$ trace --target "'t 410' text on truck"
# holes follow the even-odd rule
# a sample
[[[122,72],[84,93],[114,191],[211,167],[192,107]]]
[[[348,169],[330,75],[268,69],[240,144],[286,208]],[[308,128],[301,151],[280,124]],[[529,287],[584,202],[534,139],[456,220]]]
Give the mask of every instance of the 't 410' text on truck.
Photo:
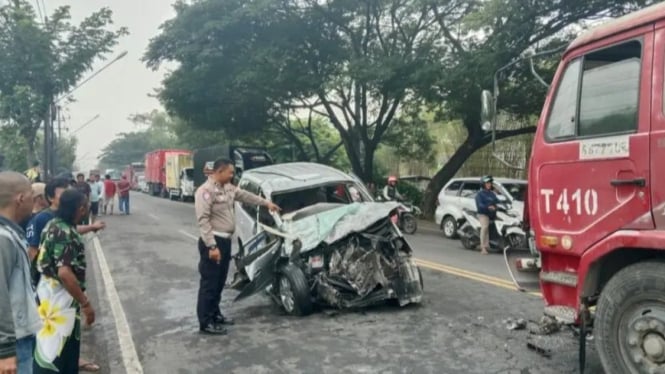
[[[660,3],[595,28],[574,40],[565,51],[549,91],[537,126],[528,171],[529,186],[524,218],[530,229],[530,249],[507,249],[505,257],[514,279],[523,290],[538,285],[546,303],[545,314],[581,327],[580,366],[584,367],[584,332],[593,327],[596,345],[604,370],[610,374],[645,373],[665,373],[665,173],[662,165],[665,159],[665,3]],[[483,126],[496,128],[496,95],[498,91],[495,85],[495,95],[483,91]]]

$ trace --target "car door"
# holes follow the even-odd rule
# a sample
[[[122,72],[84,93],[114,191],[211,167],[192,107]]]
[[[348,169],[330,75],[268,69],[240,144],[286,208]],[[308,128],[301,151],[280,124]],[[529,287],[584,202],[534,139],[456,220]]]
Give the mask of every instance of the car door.
[[[243,241],[249,240],[257,231],[257,225],[256,221],[257,213],[257,207],[251,204],[247,204],[236,201],[234,207],[236,222],[236,227],[235,234],[237,238]],[[249,192],[257,194],[259,193],[259,189],[257,185],[248,180],[241,180],[238,187]]]
[[[634,225],[648,215],[646,222],[652,224],[649,213],[650,209],[649,140],[653,33],[647,33],[643,28],[624,35],[615,36],[610,44],[605,40],[577,51],[565,58],[563,70],[549,109],[543,112],[544,124],[536,134],[532,164],[537,169],[531,175],[529,193],[531,201],[536,201],[534,214],[531,218],[538,245],[579,255],[589,247],[617,230]]]

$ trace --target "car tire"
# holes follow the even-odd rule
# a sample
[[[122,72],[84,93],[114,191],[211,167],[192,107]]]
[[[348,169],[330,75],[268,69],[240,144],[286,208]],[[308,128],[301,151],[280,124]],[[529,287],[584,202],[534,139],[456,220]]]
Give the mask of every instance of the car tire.
[[[442,231],[444,236],[449,239],[453,239],[457,238],[457,222],[455,218],[449,215],[443,218],[440,225]]]
[[[304,316],[310,314],[313,309],[309,286],[305,275],[301,269],[292,264],[286,264],[280,269],[277,283],[278,285],[277,294],[284,309],[289,315]]]
[[[406,234],[413,235],[417,230],[417,224],[418,226],[417,220],[413,214],[407,213],[402,216],[402,222],[403,230]]]
[[[665,292],[665,262],[650,261],[637,263],[626,267],[615,274],[604,287],[597,305],[596,319],[594,323],[594,334],[596,338],[596,346],[604,370],[609,374],[638,373],[649,372],[653,361],[644,355],[644,347],[648,338],[653,339],[654,344],[662,347],[665,330],[665,302],[662,296]]]

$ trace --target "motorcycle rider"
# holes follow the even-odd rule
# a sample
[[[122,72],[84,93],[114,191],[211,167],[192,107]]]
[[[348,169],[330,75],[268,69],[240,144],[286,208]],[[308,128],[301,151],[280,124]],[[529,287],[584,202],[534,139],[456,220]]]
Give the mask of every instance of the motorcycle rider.
[[[396,186],[398,181],[397,177],[393,176],[389,176],[387,185],[383,189],[382,195],[385,201],[402,201],[403,199],[402,195],[398,191]]]
[[[499,200],[494,191],[493,182],[493,177],[490,175],[486,175],[481,178],[481,182],[482,186],[480,191],[476,195],[475,199],[479,222],[481,223],[480,238],[481,254],[488,254],[489,244],[490,246],[489,228],[491,223],[496,219],[497,205],[499,204]]]

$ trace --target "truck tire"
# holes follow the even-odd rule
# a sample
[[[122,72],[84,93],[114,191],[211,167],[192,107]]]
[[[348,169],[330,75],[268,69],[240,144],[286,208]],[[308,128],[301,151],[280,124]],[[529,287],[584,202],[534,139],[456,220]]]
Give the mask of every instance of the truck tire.
[[[634,264],[622,269],[611,278],[603,290],[597,305],[597,312],[594,330],[597,348],[603,368],[607,374],[618,374],[660,372],[656,369],[665,362],[665,262],[649,261]]]
[[[279,296],[282,306],[289,315],[303,316],[310,314],[313,308],[309,286],[305,275],[301,269],[292,264],[286,264],[279,271],[277,296]]]

